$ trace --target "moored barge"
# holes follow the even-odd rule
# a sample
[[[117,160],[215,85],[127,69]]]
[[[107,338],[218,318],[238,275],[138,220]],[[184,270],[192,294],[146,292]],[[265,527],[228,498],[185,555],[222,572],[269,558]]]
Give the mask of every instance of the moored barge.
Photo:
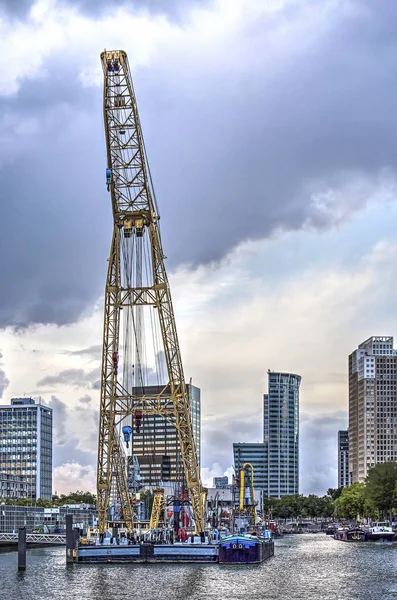
[[[359,528],[347,528],[345,529],[336,529],[334,535],[334,539],[341,541],[354,542],[366,542],[366,533],[363,529]]]
[[[263,562],[274,555],[274,543],[270,536],[268,537],[246,534],[240,534],[229,536],[220,540],[219,545],[219,564],[257,564]]]
[[[122,543],[118,544],[78,544],[73,552],[73,562],[82,563],[153,563],[158,562],[187,563],[253,564],[259,564],[274,555],[274,542],[269,535],[265,537],[259,535],[237,534],[222,539],[217,543],[208,544],[194,543],[158,544],[148,542],[133,544]]]

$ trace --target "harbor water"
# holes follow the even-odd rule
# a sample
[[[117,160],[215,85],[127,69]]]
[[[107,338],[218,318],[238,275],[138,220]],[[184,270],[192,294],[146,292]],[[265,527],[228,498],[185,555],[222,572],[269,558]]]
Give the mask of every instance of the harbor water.
[[[397,598],[397,580],[394,573],[397,559],[397,544],[355,543],[338,542],[323,534],[289,535],[275,541],[275,556],[258,566],[186,565],[65,565],[65,549],[61,547],[27,550],[27,572],[17,573],[17,552],[0,553],[0,599],[41,600],[128,600],[134,597],[144,600],[154,599],[163,600],[203,599],[254,600],[268,599],[287,600],[389,600]]]

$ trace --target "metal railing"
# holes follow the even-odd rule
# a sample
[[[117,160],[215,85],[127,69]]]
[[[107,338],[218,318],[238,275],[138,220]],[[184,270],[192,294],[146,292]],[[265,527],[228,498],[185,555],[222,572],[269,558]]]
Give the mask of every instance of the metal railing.
[[[27,534],[26,539],[27,543],[53,544],[66,544],[66,536],[62,534]],[[0,542],[18,542],[18,533],[0,533]]]

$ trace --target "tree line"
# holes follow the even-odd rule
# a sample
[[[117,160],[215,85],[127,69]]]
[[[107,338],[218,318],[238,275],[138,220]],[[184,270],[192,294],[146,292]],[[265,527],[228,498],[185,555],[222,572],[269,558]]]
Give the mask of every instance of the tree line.
[[[29,506],[34,506],[48,508],[67,505],[65,504],[90,504],[96,506],[96,496],[89,492],[85,492],[77,490],[66,495],[62,494],[58,496],[54,495],[51,501],[40,498],[36,500],[31,498],[4,498],[0,499],[0,502],[8,505]]]
[[[381,519],[387,518],[392,521],[393,513],[397,511],[397,462],[391,461],[378,464],[369,471],[365,483],[355,483],[347,487],[335,489],[329,488],[326,495],[321,497],[314,495],[305,496],[301,495],[284,496],[279,499],[271,498],[265,498],[264,507],[264,513],[272,518],[316,518],[321,517],[326,518],[333,517],[337,519],[344,518],[349,520],[362,518]]]

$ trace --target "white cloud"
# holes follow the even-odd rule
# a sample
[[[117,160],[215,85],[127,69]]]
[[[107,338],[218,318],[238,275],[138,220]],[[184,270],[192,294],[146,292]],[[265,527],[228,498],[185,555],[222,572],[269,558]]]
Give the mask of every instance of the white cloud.
[[[296,1],[264,2],[256,0],[221,0],[200,8],[193,6],[183,25],[173,22],[163,15],[153,15],[143,9],[114,7],[111,12],[99,15],[95,19],[79,12],[77,8],[49,0],[40,0],[33,8],[27,22],[0,19],[0,67],[2,74],[0,85],[0,95],[12,95],[17,91],[22,79],[43,78],[47,77],[46,62],[56,57],[67,56],[68,61],[74,61],[76,71],[85,85],[100,84],[102,80],[101,68],[98,62],[98,54],[105,45],[109,49],[128,48],[132,68],[156,62],[160,65],[188,63],[192,72],[222,63],[237,71],[255,68],[255,57],[250,38],[245,38],[246,29],[255,23],[259,17],[263,19],[267,49],[265,56],[259,53],[267,71],[273,73],[289,67],[291,60],[291,48],[303,53],[331,29],[335,21],[355,14],[355,5],[342,7],[333,0],[328,0],[318,7],[310,3],[290,20],[286,18],[274,19],[290,6],[297,5]],[[13,48],[13,59],[9,60],[8,48]]]
[[[212,487],[213,483],[213,478],[219,476],[228,475],[218,462],[214,462],[211,467],[203,467],[201,470],[201,475],[202,481],[204,486],[208,487]]]
[[[96,488],[96,476],[94,468],[91,466],[84,466],[74,462],[67,462],[53,470],[53,490],[58,494],[67,494],[76,490],[94,492]]]

